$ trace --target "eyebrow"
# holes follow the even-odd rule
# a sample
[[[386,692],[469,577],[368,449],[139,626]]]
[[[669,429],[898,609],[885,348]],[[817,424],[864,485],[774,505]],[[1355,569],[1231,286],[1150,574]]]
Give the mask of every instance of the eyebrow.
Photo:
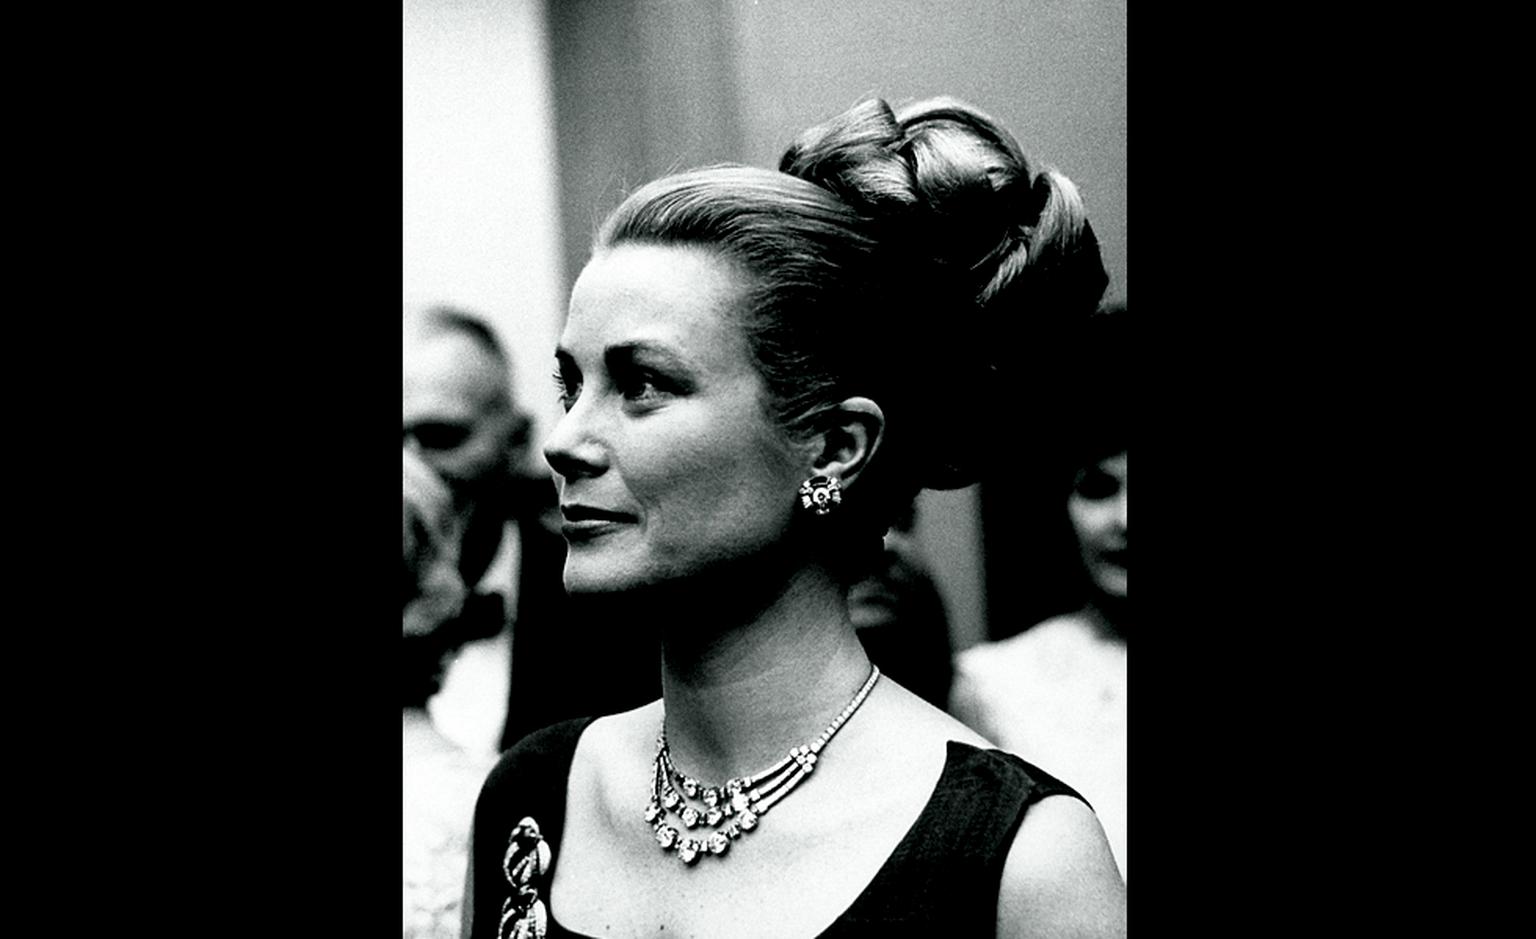
[[[661,343],[645,340],[632,340],[607,347],[604,351],[604,362],[633,360],[642,356],[660,360],[659,364],[665,367],[677,368],[691,371],[688,361],[671,347]],[[575,365],[575,358],[566,348],[557,346],[555,353],[556,360]]]
[[[646,357],[660,360],[658,364],[668,367],[690,370],[686,359],[670,347],[659,343],[643,340],[633,340],[608,347],[603,356],[608,362],[628,360],[632,361],[639,357]]]

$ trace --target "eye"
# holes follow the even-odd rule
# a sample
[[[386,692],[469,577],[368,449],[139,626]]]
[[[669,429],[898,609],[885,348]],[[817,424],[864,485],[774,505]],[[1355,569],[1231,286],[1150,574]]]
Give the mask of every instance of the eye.
[[[1073,487],[1074,493],[1083,498],[1096,501],[1112,497],[1118,493],[1120,486],[1119,480],[1114,476],[1097,467],[1091,467],[1079,473]]]
[[[625,377],[616,384],[624,398],[631,401],[644,401],[655,397],[661,393],[661,388],[653,377],[645,374],[636,374]]]
[[[564,411],[569,412],[581,392],[581,383],[578,372],[572,367],[561,361],[552,376],[556,387],[558,399]]]
[[[407,439],[414,439],[424,450],[435,451],[450,450],[460,446],[468,439],[472,431],[470,425],[445,422],[424,422],[407,429],[405,435]]]
[[[612,369],[614,389],[630,404],[647,405],[656,403],[668,396],[679,392],[678,383],[669,379],[664,375],[647,367],[626,363],[617,365]]]

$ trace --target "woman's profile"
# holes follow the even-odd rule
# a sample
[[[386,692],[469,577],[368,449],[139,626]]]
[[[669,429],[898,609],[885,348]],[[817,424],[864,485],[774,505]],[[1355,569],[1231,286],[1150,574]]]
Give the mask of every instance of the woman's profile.
[[[1094,813],[1070,786],[991,743],[875,669],[851,624],[846,591],[881,558],[881,537],[922,488],[964,487],[1006,446],[1014,391],[999,362],[1016,343],[1040,342],[1096,307],[1108,280],[1077,192],[1063,174],[1031,163],[1007,131],[969,104],[939,98],[896,109],[872,99],[800,135],[774,171],[722,165],[665,177],[635,190],[605,222],[575,286],[555,357],[564,413],[543,448],[560,488],[568,591],[616,631],[645,630],[658,636],[662,699],[634,710],[557,724],[523,739],[490,772],[476,807],[466,899],[465,936],[754,937],[1124,935],[1125,889]]]

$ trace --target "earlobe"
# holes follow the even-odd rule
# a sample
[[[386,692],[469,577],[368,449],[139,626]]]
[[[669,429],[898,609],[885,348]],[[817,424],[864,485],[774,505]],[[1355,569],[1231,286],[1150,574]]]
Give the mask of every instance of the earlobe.
[[[852,397],[843,401],[824,415],[824,429],[821,434],[820,447],[813,464],[814,469],[817,474],[837,479],[844,490],[852,486],[878,449],[882,440],[885,421],[883,412],[875,402],[865,397]]]

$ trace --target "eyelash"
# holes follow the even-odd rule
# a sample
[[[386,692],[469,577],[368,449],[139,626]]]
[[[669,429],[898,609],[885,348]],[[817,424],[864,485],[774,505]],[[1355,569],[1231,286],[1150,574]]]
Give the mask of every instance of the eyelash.
[[[564,410],[568,412],[573,405],[580,391],[579,382],[574,392],[568,389],[565,377],[561,369],[557,366],[552,376],[556,389],[559,402]]]
[[[644,368],[624,368],[617,370],[613,378],[613,384],[623,398],[629,403],[644,404],[654,398],[675,392],[675,388],[664,378]],[[582,389],[581,381],[568,382],[562,367],[557,365],[552,375],[558,399],[563,409],[568,412],[579,397]]]
[[[642,372],[636,372],[624,376],[617,382],[620,392],[629,401],[644,401],[662,392],[661,384],[655,377]]]

